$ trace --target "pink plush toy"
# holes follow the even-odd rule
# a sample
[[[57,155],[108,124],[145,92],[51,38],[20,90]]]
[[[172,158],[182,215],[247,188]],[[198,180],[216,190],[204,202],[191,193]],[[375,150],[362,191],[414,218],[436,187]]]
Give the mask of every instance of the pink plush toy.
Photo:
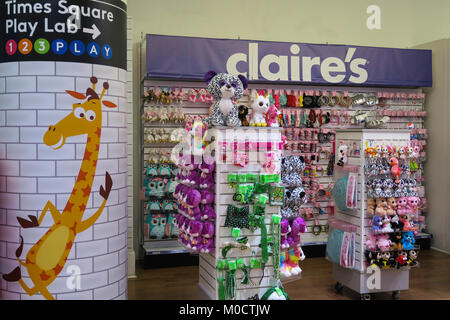
[[[189,224],[189,228],[188,232],[190,237],[189,244],[186,246],[194,251],[198,251],[201,247],[201,234],[203,226],[203,223],[199,221],[192,220]]]
[[[214,239],[215,227],[214,223],[207,221],[203,223],[202,234],[202,244],[200,252],[205,253],[209,253],[213,251],[214,247]]]
[[[375,251],[376,249],[376,243],[377,239],[376,238],[373,234],[369,234],[365,243],[366,245],[366,249],[370,251]]]
[[[271,105],[273,106],[270,106],[266,115],[267,119],[267,126],[270,127],[279,127],[279,124],[277,119],[278,117],[281,113],[275,105]]]
[[[420,198],[415,196],[410,196],[412,197],[407,197],[407,213],[416,214],[420,204]]]
[[[397,199],[397,213],[400,215],[402,215],[406,213],[407,211],[407,198],[405,197],[401,197]]]
[[[287,236],[291,231],[291,228],[288,220],[283,218],[281,221],[281,232],[280,245],[282,249],[289,248],[289,246],[290,246],[288,241]]]
[[[380,235],[377,240],[377,245],[378,247],[382,252],[389,251],[390,247],[392,244],[391,240],[389,240],[388,235]]]

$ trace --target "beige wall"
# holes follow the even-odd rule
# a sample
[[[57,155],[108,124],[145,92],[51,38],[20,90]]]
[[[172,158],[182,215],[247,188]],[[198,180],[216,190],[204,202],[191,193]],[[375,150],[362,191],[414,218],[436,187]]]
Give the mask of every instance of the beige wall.
[[[417,47],[423,49],[433,49],[433,87],[426,90],[427,96],[426,100],[427,114],[425,125],[428,130],[429,136],[427,144],[427,159],[425,169],[427,174],[425,183],[429,209],[426,217],[426,221],[428,225],[428,230],[433,234],[432,247],[448,252],[450,252],[450,199],[449,195],[450,187],[450,169],[448,171],[450,155],[449,132],[450,114],[449,110],[450,106],[450,74],[449,70],[450,66],[450,39],[423,44]]]
[[[450,37],[450,20],[448,16],[450,9],[450,1],[446,0],[310,0],[230,0],[224,1],[210,0],[128,0],[128,13],[133,19],[133,29],[134,39],[133,54],[134,58],[133,65],[135,123],[139,123],[139,90],[140,86],[138,45],[142,34],[149,33],[171,35],[276,41],[316,43],[345,44],[405,48],[431,41]],[[366,10],[369,5],[378,5],[381,10],[381,30],[368,30],[366,23],[368,16]],[[136,181],[138,174],[138,161],[136,157],[134,168]],[[138,215],[135,211],[135,230],[139,226]],[[135,143],[134,152],[137,156],[140,151]],[[139,186],[135,184],[135,194],[138,194]],[[135,205],[139,200],[135,196]],[[137,239],[135,239],[135,248],[137,248]],[[135,125],[135,135],[137,130]]]

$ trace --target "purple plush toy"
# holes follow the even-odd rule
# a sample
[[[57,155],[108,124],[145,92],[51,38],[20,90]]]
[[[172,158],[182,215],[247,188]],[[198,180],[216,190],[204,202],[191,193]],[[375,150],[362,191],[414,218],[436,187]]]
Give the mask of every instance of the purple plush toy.
[[[201,250],[201,234],[203,226],[203,223],[199,221],[192,220],[189,225],[189,230],[188,232],[190,236],[190,240],[188,244],[188,248],[192,249],[194,251],[199,251],[200,248]]]
[[[214,239],[215,227],[214,223],[207,221],[203,223],[202,236],[202,244],[200,252],[204,253],[208,253],[212,251],[214,248]]]
[[[382,229],[383,222],[382,221],[382,217],[380,216],[374,216],[372,222],[372,233],[380,233]]]
[[[284,248],[289,248],[289,244],[287,235],[291,232],[291,228],[288,220],[283,218],[281,221],[281,233],[280,244],[281,248],[286,249]]]
[[[201,199],[201,195],[199,191],[195,189],[190,189],[186,196],[186,205],[188,212],[189,215],[193,215],[193,208],[198,206],[200,203]]]
[[[200,182],[200,173],[197,171],[199,170],[191,170],[189,173],[189,175],[185,177],[185,179],[181,181],[183,183],[190,186],[199,186]]]
[[[189,233],[187,231],[189,230],[190,220],[185,218],[182,223],[181,226],[180,231],[180,235],[179,237],[182,244],[187,247],[190,239]]]
[[[214,183],[213,174],[211,173],[202,173],[200,176],[199,183],[199,187],[203,189],[213,189],[214,187]]]
[[[207,205],[202,205],[202,214],[201,219],[204,220],[215,221],[216,217],[216,214],[213,208],[210,204],[205,204]]]
[[[301,217],[297,217],[292,221],[291,228],[291,234],[288,240],[290,247],[295,247],[299,244],[301,239],[300,234],[306,232],[306,224],[303,218]]]
[[[212,174],[215,168],[215,164],[213,159],[212,158],[208,158],[207,161],[205,161],[201,164],[199,168],[202,173],[208,174]]]
[[[214,193],[212,191],[208,190],[202,190],[201,193],[201,203],[204,204],[210,204],[214,202]]]

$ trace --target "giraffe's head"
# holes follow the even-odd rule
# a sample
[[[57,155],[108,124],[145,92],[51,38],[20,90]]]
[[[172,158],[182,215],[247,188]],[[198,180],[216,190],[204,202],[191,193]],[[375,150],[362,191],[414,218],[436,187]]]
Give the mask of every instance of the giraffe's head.
[[[43,142],[48,146],[52,146],[55,150],[60,148],[65,144],[66,138],[84,134],[92,134],[97,132],[101,129],[102,121],[102,117],[101,108],[102,104],[109,108],[113,108],[117,107],[115,104],[109,101],[102,100],[106,90],[110,87],[107,82],[103,82],[103,89],[100,98],[95,91],[95,86],[98,81],[96,77],[91,77],[92,88],[88,88],[85,94],[79,93],[74,91],[66,90],[67,93],[78,100],[87,100],[83,102],[73,104],[73,111],[61,120],[56,125],[50,125],[43,138]]]

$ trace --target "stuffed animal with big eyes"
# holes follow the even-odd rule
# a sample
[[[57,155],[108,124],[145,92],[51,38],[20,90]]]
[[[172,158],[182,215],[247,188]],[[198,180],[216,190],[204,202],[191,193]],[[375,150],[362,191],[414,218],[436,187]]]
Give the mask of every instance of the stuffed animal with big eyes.
[[[264,93],[260,92],[256,92],[255,96],[252,98],[254,99],[252,105],[252,117],[250,121],[250,126],[265,127],[267,126],[265,114],[269,111],[270,101],[269,95],[265,95]]]
[[[205,80],[208,85],[207,89],[210,95],[214,98],[215,102],[211,108],[211,114],[203,121],[209,126],[229,126],[236,127],[242,125],[239,116],[238,105],[234,102],[242,97],[248,83],[246,78],[241,75],[236,76],[226,73],[217,73],[214,71],[210,71],[205,74]]]
[[[238,116],[241,122],[241,125],[244,126],[249,126],[249,123],[247,119],[247,116],[249,113],[248,107],[244,105],[240,105],[238,109],[239,113],[239,116]]]

